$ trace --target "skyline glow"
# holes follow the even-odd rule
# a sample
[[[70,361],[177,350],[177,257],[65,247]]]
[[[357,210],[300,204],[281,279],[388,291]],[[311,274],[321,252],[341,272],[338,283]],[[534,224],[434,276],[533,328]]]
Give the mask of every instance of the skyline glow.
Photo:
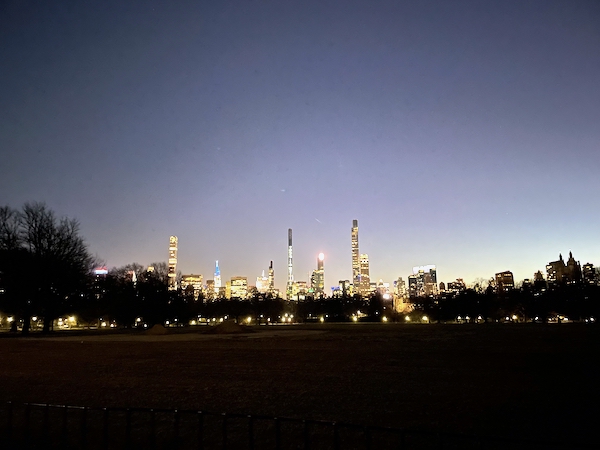
[[[0,202],[18,208],[26,201],[43,201],[58,214],[77,218],[89,246],[109,267],[168,260],[167,241],[171,234],[179,237],[178,268],[185,273],[213,274],[215,260],[222,261],[223,277],[260,274],[273,259],[278,289],[284,289],[287,257],[286,229],[294,229],[294,276],[307,280],[319,251],[327,255],[326,287],[352,277],[350,234],[352,219],[360,220],[360,252],[369,255],[372,280],[407,277],[415,265],[436,264],[439,281],[486,279],[510,269],[520,281],[571,249],[579,261],[600,264],[599,211],[594,202],[600,193],[600,85],[600,2],[545,0],[488,2],[472,1],[300,1],[146,2],[134,6],[115,0],[65,3],[7,3],[0,17],[0,143]]]

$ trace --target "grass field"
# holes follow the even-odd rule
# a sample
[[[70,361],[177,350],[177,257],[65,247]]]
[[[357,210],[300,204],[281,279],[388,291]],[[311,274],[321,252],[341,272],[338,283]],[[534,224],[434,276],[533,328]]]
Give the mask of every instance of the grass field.
[[[213,411],[346,421],[361,424],[560,441],[593,444],[599,402],[598,375],[594,367],[600,353],[599,327],[580,324],[542,325],[529,324],[483,325],[412,325],[390,324],[327,324],[256,327],[254,334],[208,335],[196,331],[158,336],[143,336],[139,334],[68,334],[52,337],[0,338],[0,401],[43,402],[78,405],[200,409]]]

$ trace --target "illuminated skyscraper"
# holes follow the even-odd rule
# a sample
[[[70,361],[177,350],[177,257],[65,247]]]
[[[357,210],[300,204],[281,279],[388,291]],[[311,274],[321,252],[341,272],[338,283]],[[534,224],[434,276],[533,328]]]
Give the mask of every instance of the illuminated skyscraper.
[[[311,278],[311,287],[313,292],[315,296],[324,296],[324,253],[319,253],[317,260],[317,269],[313,271]]]
[[[496,273],[495,275],[496,289],[497,293],[506,293],[511,290],[515,288],[514,282],[514,278],[513,273],[509,271],[504,271],[506,272]]]
[[[359,264],[359,279],[358,290],[359,294],[365,296],[370,294],[370,278],[369,259],[367,254],[361,254]]]
[[[435,265],[428,265],[424,266],[419,266],[413,267],[413,274],[408,277],[409,281],[409,297],[412,299],[419,297],[434,296],[438,294],[437,276],[436,267]]]
[[[221,277],[219,265],[218,260],[216,260],[216,264],[214,278],[214,285],[215,295],[217,296],[219,295],[219,291],[221,287]]]
[[[237,276],[239,277],[232,277],[230,284],[231,293],[230,294],[230,298],[235,298],[243,300],[247,298],[248,288],[247,277]]]
[[[352,280],[354,287],[355,292],[362,294],[360,290],[360,264],[359,255],[358,232],[358,221],[353,219],[353,225],[351,231],[352,257]]]
[[[194,300],[198,300],[199,296],[202,291],[202,283],[203,279],[202,275],[197,275],[192,274],[188,275],[183,275],[181,281],[181,288],[186,294],[193,293]]]
[[[293,254],[292,245],[292,231],[291,227],[288,231],[288,279],[286,287],[286,299],[290,301],[293,297],[293,267],[292,258]]]
[[[266,277],[263,269],[262,274],[262,275],[256,278],[256,291],[263,294],[268,292],[269,288],[269,280],[267,276]]]
[[[269,293],[273,293],[275,289],[274,286],[274,274],[273,261],[270,261],[270,264],[268,274],[268,291]]]
[[[177,261],[178,239],[177,236],[170,236],[169,252],[168,267],[168,290],[177,290],[177,279],[176,281],[177,273],[176,271]]]

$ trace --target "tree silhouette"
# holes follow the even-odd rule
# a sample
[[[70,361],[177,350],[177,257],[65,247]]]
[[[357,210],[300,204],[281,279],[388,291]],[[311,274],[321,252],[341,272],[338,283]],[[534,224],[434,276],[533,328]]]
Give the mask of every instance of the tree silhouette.
[[[86,289],[94,260],[90,254],[83,239],[79,234],[79,223],[74,219],[64,218],[58,219],[53,212],[42,203],[26,203],[19,212],[8,207],[2,207],[0,213],[0,269],[7,307],[14,313],[19,315],[23,321],[23,334],[29,333],[30,319],[34,314],[44,318],[44,332],[48,332],[54,319],[65,312],[76,308]]]

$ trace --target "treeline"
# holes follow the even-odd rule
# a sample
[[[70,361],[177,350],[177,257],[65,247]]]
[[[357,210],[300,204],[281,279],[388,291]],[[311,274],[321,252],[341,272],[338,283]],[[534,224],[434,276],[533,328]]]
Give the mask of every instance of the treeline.
[[[414,314],[423,313],[432,321],[446,322],[457,320],[460,316],[460,321],[477,321],[492,322],[509,320],[547,322],[551,320],[566,318],[570,320],[581,321],[592,318],[597,319],[600,312],[600,286],[582,283],[564,284],[541,289],[535,289],[526,286],[520,289],[514,289],[504,293],[496,293],[492,287],[484,291],[469,289],[454,294],[446,293],[436,298],[421,298],[414,301]]]
[[[13,331],[20,325],[24,334],[28,333],[32,324],[43,323],[43,331],[48,332],[59,317],[76,316],[80,324],[92,326],[111,324],[121,327],[147,327],[156,324],[189,324],[193,322],[231,318],[239,322],[262,323],[328,321],[416,321],[439,322],[464,321],[492,322],[508,320],[545,322],[558,317],[573,320],[597,319],[599,315],[600,286],[582,283],[570,284],[541,289],[528,286],[498,295],[491,286],[486,290],[467,289],[457,293],[444,293],[438,296],[414,299],[411,303],[399,305],[376,294],[368,298],[354,297],[312,299],[301,301],[288,301],[253,291],[249,299],[219,299],[206,302],[201,294],[195,298],[193,291],[168,290],[168,265],[163,262],[151,264],[152,270],[138,264],[132,264],[110,270],[107,275],[95,276],[92,269],[99,263],[90,254],[80,233],[77,220],[58,217],[42,203],[24,204],[21,210],[0,206],[0,325],[5,326],[10,315]]]

